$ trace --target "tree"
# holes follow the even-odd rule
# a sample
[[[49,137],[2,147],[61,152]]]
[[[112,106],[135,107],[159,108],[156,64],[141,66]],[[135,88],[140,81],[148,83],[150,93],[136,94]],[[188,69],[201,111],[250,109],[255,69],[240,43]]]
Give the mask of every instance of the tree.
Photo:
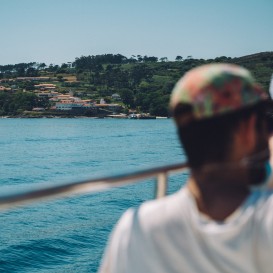
[[[37,77],[38,76],[38,72],[35,68],[31,67],[27,69],[25,75],[28,77]]]
[[[161,57],[160,60],[162,62],[167,62],[168,60],[168,58],[166,57]]]
[[[27,83],[26,81],[25,88],[28,92],[29,91],[35,90],[34,84],[35,85],[33,82],[29,81]]]
[[[63,76],[59,75],[58,74],[57,78],[59,82],[63,82],[64,81]]]
[[[128,59],[128,63],[136,63],[137,61],[136,57],[137,56],[133,55]]]
[[[145,55],[143,58],[143,62],[157,62],[158,60],[158,58],[156,57],[151,56],[153,57],[149,57]]]
[[[38,70],[43,70],[48,66],[44,63],[40,63],[38,66]]]
[[[58,65],[50,64],[48,68],[46,69],[50,72],[57,72],[58,71],[60,67]]]
[[[38,98],[35,94],[28,92],[16,92],[15,94],[7,93],[2,93],[0,96],[0,110],[1,114],[6,115],[14,115],[18,114],[23,111],[28,110],[28,111],[33,109],[33,107],[37,107],[38,103]]]
[[[61,69],[67,69],[68,68],[68,64],[64,63],[63,64],[62,62]]]
[[[182,61],[183,59],[183,57],[178,55],[175,59],[175,61]]]
[[[138,62],[142,62],[143,61],[143,57],[141,55],[137,55],[137,58]]]
[[[133,66],[129,73],[130,81],[132,87],[133,85],[133,87],[139,84],[143,79],[146,80],[150,80],[150,79],[152,76],[152,72],[150,68],[145,64],[140,64]]]
[[[120,93],[119,91],[122,100],[124,104],[128,106],[129,108],[132,107],[134,108],[135,107],[134,94],[132,90],[128,89],[123,88],[125,89],[120,89]]]
[[[159,91],[154,93],[154,98],[151,102],[149,109],[149,111],[151,115],[162,116],[168,116],[168,106],[169,96],[165,96]]]

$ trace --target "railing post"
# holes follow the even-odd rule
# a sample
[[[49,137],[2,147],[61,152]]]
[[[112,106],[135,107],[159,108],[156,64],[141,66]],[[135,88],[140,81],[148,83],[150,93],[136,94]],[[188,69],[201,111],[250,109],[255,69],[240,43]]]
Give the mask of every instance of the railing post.
[[[161,198],[165,196],[167,191],[167,173],[159,173],[157,177],[156,185],[156,189],[155,196],[156,199]]]

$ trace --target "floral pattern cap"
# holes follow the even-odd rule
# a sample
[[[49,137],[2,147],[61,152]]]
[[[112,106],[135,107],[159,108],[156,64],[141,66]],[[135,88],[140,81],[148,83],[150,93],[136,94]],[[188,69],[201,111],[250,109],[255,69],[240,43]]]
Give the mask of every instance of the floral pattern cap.
[[[269,98],[268,94],[256,83],[249,71],[236,65],[228,64],[210,64],[195,68],[186,73],[178,82],[174,88],[171,97],[170,106],[172,110],[180,103],[183,104],[190,104],[193,108],[193,117],[196,119],[203,119],[233,111],[251,105],[258,103],[259,101],[266,100]]]

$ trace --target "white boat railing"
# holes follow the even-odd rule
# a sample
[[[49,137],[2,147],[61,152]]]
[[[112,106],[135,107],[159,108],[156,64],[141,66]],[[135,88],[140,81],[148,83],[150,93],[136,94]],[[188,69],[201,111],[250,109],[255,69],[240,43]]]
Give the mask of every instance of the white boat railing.
[[[166,195],[168,178],[170,174],[184,171],[187,167],[186,163],[182,164],[177,164],[153,168],[121,175],[111,176],[88,180],[56,185],[49,185],[47,186],[43,185],[39,188],[26,191],[22,191],[5,194],[0,195],[0,210],[11,208],[16,206],[41,200],[41,199],[45,199],[68,196],[70,195],[96,192],[123,185],[136,183],[151,178],[156,178],[156,185],[155,198],[160,198]]]

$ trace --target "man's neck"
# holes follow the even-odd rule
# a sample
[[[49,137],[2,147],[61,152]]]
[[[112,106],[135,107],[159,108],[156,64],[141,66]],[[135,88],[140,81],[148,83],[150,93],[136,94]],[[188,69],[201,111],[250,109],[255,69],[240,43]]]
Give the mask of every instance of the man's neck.
[[[201,175],[193,175],[189,181],[188,186],[190,191],[194,197],[199,211],[213,219],[219,221],[223,221],[229,216],[242,204],[249,194],[249,190],[247,186],[240,181],[237,181],[241,179],[237,177],[232,178],[230,174],[228,174],[225,177],[222,173],[215,173],[211,176]]]

